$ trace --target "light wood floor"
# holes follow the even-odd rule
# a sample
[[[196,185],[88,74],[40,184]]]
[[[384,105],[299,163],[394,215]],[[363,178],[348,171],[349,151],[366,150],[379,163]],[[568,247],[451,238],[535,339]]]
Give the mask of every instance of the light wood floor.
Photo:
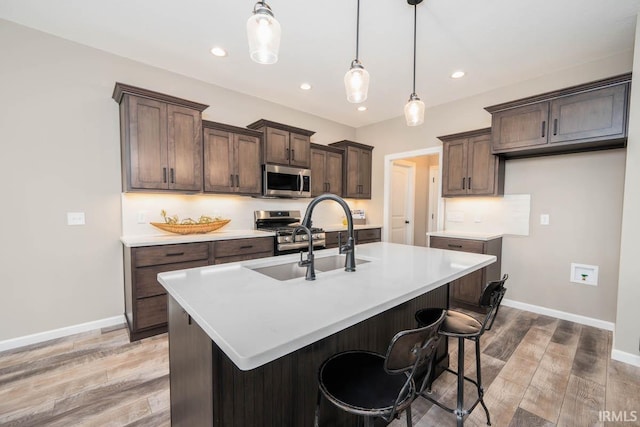
[[[492,419],[492,425],[497,427],[598,426],[640,426],[640,368],[629,366],[609,359],[612,336],[610,332],[502,306],[495,326],[482,337],[482,367],[485,397]],[[168,350],[166,334],[130,344],[125,328],[121,327],[71,336],[46,343],[0,353],[0,426],[166,426],[170,425],[169,408]],[[413,405],[413,424],[419,427],[438,427],[455,426],[455,417],[420,398]],[[443,374],[434,385],[433,395],[453,407],[455,400],[455,377],[451,374]],[[627,420],[637,416],[637,421],[602,422],[606,415],[598,412],[604,410],[626,412]],[[485,426],[487,421],[481,408],[477,408],[464,423],[469,426]],[[473,347],[467,344],[465,354],[468,375],[474,376]],[[456,366],[457,344],[452,341],[450,346],[452,367]],[[468,401],[472,400],[474,388],[465,389]],[[405,426],[404,420],[397,420],[393,426]]]

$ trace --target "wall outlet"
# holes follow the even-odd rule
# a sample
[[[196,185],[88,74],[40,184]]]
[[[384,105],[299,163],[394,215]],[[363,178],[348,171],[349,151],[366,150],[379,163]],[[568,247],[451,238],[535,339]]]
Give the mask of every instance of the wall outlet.
[[[474,222],[477,223],[481,223],[483,219],[481,214],[476,214],[474,217]]]
[[[68,212],[67,215],[67,225],[85,225],[85,213],[83,212]]]
[[[543,225],[549,225],[549,219],[550,221],[549,214],[541,214],[540,217],[540,224]]]
[[[148,221],[148,211],[138,211],[137,214],[137,223],[140,224],[146,224]]]
[[[446,217],[447,221],[454,222],[464,222],[464,212],[458,211],[450,211],[452,212],[447,212]]]

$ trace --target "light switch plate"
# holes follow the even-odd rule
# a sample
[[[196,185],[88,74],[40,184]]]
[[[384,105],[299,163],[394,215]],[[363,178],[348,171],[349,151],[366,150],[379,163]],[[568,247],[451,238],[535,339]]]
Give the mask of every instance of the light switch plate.
[[[540,224],[543,225],[549,225],[549,214],[541,214],[540,217]]]
[[[85,213],[83,212],[68,212],[67,215],[67,225],[85,225]]]

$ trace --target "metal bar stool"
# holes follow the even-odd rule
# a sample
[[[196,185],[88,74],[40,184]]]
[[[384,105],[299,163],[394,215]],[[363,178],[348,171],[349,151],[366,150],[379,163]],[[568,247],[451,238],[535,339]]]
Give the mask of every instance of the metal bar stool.
[[[456,415],[458,427],[463,427],[464,417],[472,412],[480,402],[487,416],[487,425],[491,425],[489,412],[483,398],[484,392],[481,379],[480,338],[486,330],[490,330],[498,313],[499,307],[506,290],[504,284],[508,278],[507,273],[500,280],[488,282],[480,298],[479,305],[487,310],[486,315],[482,323],[471,316],[454,310],[447,310],[445,319],[439,331],[440,335],[458,339],[458,370],[445,369],[457,376],[457,404],[455,409],[447,407],[429,396],[431,378],[429,378],[429,386],[426,392],[422,391],[418,394],[436,404],[443,409]],[[464,375],[464,347],[465,339],[473,340],[475,344],[476,364],[476,381]],[[464,379],[476,385],[478,393],[478,398],[468,409],[464,409]],[[415,317],[420,326],[434,315],[432,310],[441,310],[428,308],[417,311]]]
[[[441,309],[437,317],[430,320],[428,324],[418,328],[399,332],[392,339],[385,356],[371,351],[347,351],[336,354],[324,361],[320,367],[318,376],[319,386],[315,416],[315,427],[319,426],[320,403],[323,396],[335,406],[347,412],[364,417],[364,426],[373,426],[375,417],[381,418],[389,424],[394,418],[398,418],[402,411],[406,411],[407,426],[412,427],[411,404],[419,392],[423,390],[428,381],[423,381],[420,387],[416,388],[414,381],[414,375],[419,368],[424,365],[431,367],[431,361],[440,338],[438,331],[445,318],[445,311]]]

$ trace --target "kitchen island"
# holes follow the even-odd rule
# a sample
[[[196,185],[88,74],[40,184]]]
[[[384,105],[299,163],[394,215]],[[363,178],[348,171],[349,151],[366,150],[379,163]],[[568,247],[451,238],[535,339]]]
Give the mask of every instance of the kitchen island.
[[[172,425],[260,426],[302,426],[313,425],[317,385],[317,369],[324,359],[337,352],[349,349],[368,349],[384,353],[393,335],[400,330],[415,327],[414,312],[423,307],[447,307],[448,283],[494,262],[496,258],[492,256],[386,243],[374,243],[356,246],[357,272],[346,272],[342,269],[318,271],[316,281],[305,281],[303,277],[282,281],[260,273],[256,269],[295,262],[299,256],[292,255],[164,273],[157,276],[169,295],[169,337]],[[327,425],[352,425],[352,420],[323,405],[323,422]],[[336,249],[316,251],[316,264],[322,258],[338,255]]]

